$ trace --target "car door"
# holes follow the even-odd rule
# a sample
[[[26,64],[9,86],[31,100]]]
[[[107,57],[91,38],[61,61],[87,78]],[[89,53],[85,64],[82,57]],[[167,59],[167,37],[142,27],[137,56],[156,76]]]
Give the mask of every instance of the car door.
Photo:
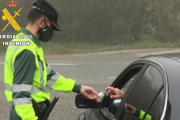
[[[163,114],[164,112],[164,107],[166,103],[165,101],[166,99],[166,87],[165,82],[166,78],[166,74],[163,69],[155,63],[151,62],[150,62],[145,70],[141,76],[139,76],[137,81],[133,87],[132,85],[132,89],[129,90],[122,101],[116,113],[115,118],[118,120],[139,120],[144,119],[142,120],[146,120],[145,118],[148,116],[152,117],[158,120],[163,120],[164,118]],[[141,116],[141,119],[140,119],[137,117],[135,115],[126,113],[124,109],[125,105],[125,104],[129,104],[133,106],[137,109],[143,113],[144,112],[143,116]]]
[[[111,86],[121,89],[126,90],[124,91],[128,90],[129,86],[132,86],[130,85],[135,84],[135,80],[137,76],[142,73],[143,69],[147,68],[146,67],[146,62],[135,62],[127,67],[116,79],[112,84]],[[106,96],[105,96],[103,100],[102,101],[100,109],[93,109],[89,118],[89,120],[114,120],[115,118],[116,110],[117,110],[119,105],[121,101],[121,99],[113,100]]]

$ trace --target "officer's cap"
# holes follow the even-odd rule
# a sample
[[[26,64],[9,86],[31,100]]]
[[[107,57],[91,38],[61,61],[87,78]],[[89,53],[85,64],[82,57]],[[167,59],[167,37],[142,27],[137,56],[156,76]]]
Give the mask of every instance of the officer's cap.
[[[57,31],[61,31],[61,30],[58,24],[57,25],[58,17],[58,13],[53,6],[48,3],[47,1],[43,0],[38,0],[33,4],[32,8],[37,10],[41,12],[43,14],[48,18],[49,18],[52,24],[52,29]]]

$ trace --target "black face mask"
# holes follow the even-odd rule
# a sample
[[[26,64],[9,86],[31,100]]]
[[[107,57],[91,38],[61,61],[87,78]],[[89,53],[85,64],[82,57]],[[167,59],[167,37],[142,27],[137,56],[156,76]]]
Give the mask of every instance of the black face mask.
[[[46,23],[46,27],[42,29],[41,28],[38,32],[39,34],[39,40],[43,42],[48,42],[52,39],[53,35],[53,30],[47,26],[47,25]]]

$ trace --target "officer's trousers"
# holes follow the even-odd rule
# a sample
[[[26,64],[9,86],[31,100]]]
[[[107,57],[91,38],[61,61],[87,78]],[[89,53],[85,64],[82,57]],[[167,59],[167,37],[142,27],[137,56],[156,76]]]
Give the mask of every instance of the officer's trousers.
[[[42,111],[46,109],[44,108],[46,108],[48,103],[45,102],[39,103],[38,104],[33,101],[32,104],[33,102],[33,106],[36,116],[39,118],[43,117],[42,116]],[[10,120],[22,120],[17,114],[15,110],[15,107],[12,105],[10,113]]]
[[[14,106],[12,106],[10,112],[10,120],[22,120],[17,114],[15,110]]]

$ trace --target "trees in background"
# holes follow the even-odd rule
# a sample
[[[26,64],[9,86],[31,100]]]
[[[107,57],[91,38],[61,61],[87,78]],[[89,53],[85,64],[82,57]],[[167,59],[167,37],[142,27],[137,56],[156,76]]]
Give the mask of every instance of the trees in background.
[[[54,41],[69,42],[90,42],[100,42],[107,43],[111,42],[116,43],[127,42],[131,41],[135,42],[141,40],[149,40],[172,41],[179,40],[180,36],[180,0],[48,0],[59,12],[59,21],[61,28],[62,26],[63,31],[59,33],[55,33]],[[17,0],[19,3],[18,9],[20,6],[23,9],[20,14],[21,16],[17,20],[21,26],[25,26],[27,14],[30,9],[32,4],[36,0]],[[9,7],[4,5],[8,0],[2,0],[1,3],[0,8]],[[6,32],[15,32],[10,26]],[[4,27],[4,22],[0,22],[0,27]]]

